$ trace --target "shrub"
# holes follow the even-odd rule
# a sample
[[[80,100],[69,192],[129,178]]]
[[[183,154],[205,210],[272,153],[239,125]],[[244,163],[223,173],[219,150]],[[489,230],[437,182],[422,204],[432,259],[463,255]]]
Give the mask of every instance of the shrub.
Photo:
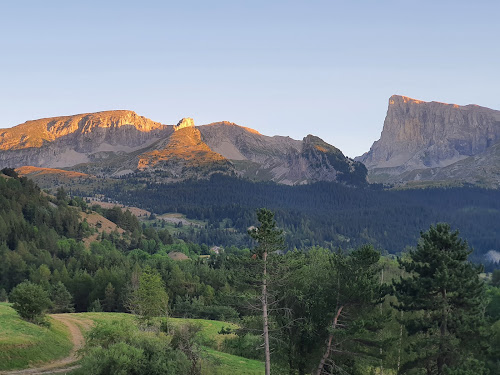
[[[185,298],[179,297],[176,301],[173,312],[175,316],[179,316],[189,318],[196,318],[214,320],[230,321],[238,318],[239,314],[235,309],[230,306],[216,305],[205,305],[202,299],[198,298],[194,298],[192,299],[187,296]]]
[[[227,338],[223,341],[222,350],[227,353],[251,359],[263,360],[263,350],[258,350],[262,345],[262,337],[255,335],[247,333],[247,334]]]
[[[48,294],[40,285],[34,284],[28,281],[25,281],[14,288],[10,295],[10,300],[13,304],[13,307],[22,318],[38,324],[43,322],[44,312],[50,307],[51,303]]]
[[[167,374],[172,375],[184,375],[190,373],[191,363],[183,352],[172,347],[168,336],[163,333],[157,333],[140,331],[136,325],[122,321],[100,322],[89,332],[82,362],[82,367],[78,373],[92,375],[118,374],[153,375]]]

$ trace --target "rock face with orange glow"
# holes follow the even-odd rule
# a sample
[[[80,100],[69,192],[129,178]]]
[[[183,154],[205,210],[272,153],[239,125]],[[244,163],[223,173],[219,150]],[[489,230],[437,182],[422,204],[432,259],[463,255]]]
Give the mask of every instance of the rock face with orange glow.
[[[162,143],[157,145],[155,150],[139,155],[139,160],[136,168],[141,171],[152,169],[160,169],[169,172],[172,178],[181,178],[194,177],[200,172],[206,175],[214,171],[225,172],[233,171],[233,166],[228,160],[218,153],[212,151],[208,145],[202,141],[200,131],[194,127],[194,120],[187,121],[188,125],[180,126],[186,123],[184,118],[175,128],[175,132],[167,139]]]
[[[174,126],[174,131],[189,127],[194,127],[194,120],[191,118],[184,118],[180,120],[176,126]]]
[[[0,130],[0,155],[0,165],[14,167],[29,165],[40,167],[66,167],[89,162],[96,158],[108,157],[113,154],[120,153],[130,153],[148,145],[172,133],[172,126],[167,126],[138,115],[134,111],[117,110],[28,121],[12,128]]]
[[[311,135],[305,137],[302,141],[280,136],[268,137],[252,129],[227,122],[221,122],[196,127],[192,118],[184,118],[175,125],[164,125],[138,115],[131,111],[107,111],[103,112],[28,121],[13,128],[0,131],[0,166],[12,167],[32,166],[29,173],[54,178],[63,174],[56,168],[63,168],[94,176],[118,177],[137,173],[146,179],[154,174],[157,181],[169,182],[190,178],[205,178],[216,172],[247,177],[255,180],[272,181],[289,185],[320,181],[341,181],[354,184],[366,182],[366,170],[362,164],[347,158],[336,148]]]
[[[411,171],[446,167],[465,159],[482,153],[500,141],[500,112],[475,105],[461,106],[436,102],[426,102],[402,96],[394,95],[389,100],[389,105],[387,114],[380,139],[373,144],[370,151],[355,159],[364,163],[369,170],[370,180],[397,182],[401,175]]]
[[[99,144],[108,140],[117,143],[123,143],[133,146],[141,143],[143,139],[127,136],[126,132],[132,129],[145,135],[159,134],[166,126],[141,116],[132,111],[122,110],[117,110],[42,119],[29,121],[9,129],[0,130],[0,150],[15,150],[33,147],[40,147],[46,142],[51,142],[66,137],[77,141],[86,135],[93,134],[95,139]],[[82,141],[82,148],[90,147]]]

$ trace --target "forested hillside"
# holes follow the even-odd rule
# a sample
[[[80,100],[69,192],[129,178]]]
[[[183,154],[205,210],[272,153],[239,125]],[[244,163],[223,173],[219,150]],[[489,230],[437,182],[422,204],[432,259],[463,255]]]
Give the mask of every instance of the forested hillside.
[[[20,178],[11,170],[3,170],[0,180],[0,215],[2,228],[0,242],[0,300],[10,299],[18,313],[31,324],[48,324],[43,319],[43,312],[130,312],[138,318],[134,324],[117,323],[98,325],[90,334],[84,353],[83,372],[91,374],[113,373],[127,365],[125,373],[144,374],[153,366],[184,366],[171,371],[180,374],[217,374],[217,362],[209,369],[201,367],[198,331],[193,325],[178,330],[169,326],[166,316],[213,319],[237,323],[220,328],[217,349],[226,353],[266,362],[274,374],[367,374],[380,372],[412,374],[427,368],[438,374],[462,374],[495,375],[500,349],[500,274],[497,270],[486,284],[480,277],[481,267],[467,262],[472,250],[446,223],[433,226],[412,243],[415,248],[396,261],[383,257],[368,244],[348,251],[319,248],[304,248],[282,254],[280,250],[292,249],[286,238],[294,239],[292,231],[284,237],[270,210],[256,219],[248,211],[243,218],[258,228],[251,233],[254,240],[250,249],[230,246],[216,254],[204,243],[193,243],[172,236],[167,229],[141,223],[127,211],[89,207],[86,202],[59,189],[56,196],[48,196],[25,178]],[[319,200],[336,197],[359,209],[380,192],[372,190],[354,191],[358,196],[350,196],[351,189],[328,191],[335,184],[303,186],[297,190],[304,198],[317,193],[309,208],[298,206],[303,212],[310,214],[320,207]],[[224,179],[212,179],[197,186],[186,184],[186,206],[198,215],[211,214],[208,202],[197,212],[191,199],[196,191],[201,192],[198,202],[212,194],[222,202]],[[288,190],[275,190],[264,202],[272,206],[295,199],[285,194]],[[274,190],[276,185],[252,184],[262,197]],[[262,349],[264,320],[267,324],[269,356]],[[36,311],[23,309],[28,296],[38,302]],[[484,191],[485,197],[463,202],[472,205],[483,204],[491,192]],[[112,232],[101,231],[106,219],[117,225]],[[100,226],[85,220],[90,215],[100,215]],[[242,192],[225,193],[244,197],[246,183],[238,179]],[[280,222],[284,223],[288,211],[282,209]],[[404,196],[405,192],[391,192],[390,197]],[[420,319],[423,311],[431,319]],[[185,257],[170,257],[181,252]],[[118,358],[130,358],[124,364]],[[264,302],[268,308],[264,319]]]
[[[482,255],[491,250],[500,250],[500,237],[497,224],[500,220],[500,191],[483,189],[474,187],[417,189],[413,190],[384,190],[377,186],[356,188],[334,183],[323,182],[299,186],[287,186],[270,183],[257,183],[232,177],[216,175],[208,180],[191,180],[176,184],[147,183],[128,177],[120,184],[113,184],[111,188],[102,187],[97,192],[118,201],[157,213],[180,212],[194,219],[209,220],[207,230],[194,233],[188,238],[196,242],[220,245],[249,245],[246,229],[255,223],[255,208],[267,207],[275,211],[278,224],[285,229],[288,246],[300,248],[316,245],[329,247],[353,248],[365,243],[371,243],[376,247],[391,253],[400,253],[408,246],[414,246],[420,232],[436,222],[447,222],[460,231],[475,250],[474,259],[484,263]],[[219,225],[225,219],[229,219],[224,226]],[[236,228],[237,233],[226,228]],[[76,190],[75,194],[84,194]]]

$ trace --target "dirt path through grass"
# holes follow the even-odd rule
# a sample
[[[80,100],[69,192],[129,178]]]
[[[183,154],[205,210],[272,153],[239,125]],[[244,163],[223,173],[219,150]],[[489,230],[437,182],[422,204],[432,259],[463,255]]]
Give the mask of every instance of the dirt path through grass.
[[[53,314],[49,316],[64,324],[68,327],[70,334],[70,338],[73,344],[73,347],[68,357],[61,359],[49,362],[39,367],[20,370],[4,371],[0,371],[0,375],[38,375],[47,374],[64,373],[75,369],[79,367],[76,363],[78,359],[78,350],[82,348],[85,340],[82,333],[82,329],[89,329],[93,323],[93,322],[89,320],[72,318],[70,314]]]

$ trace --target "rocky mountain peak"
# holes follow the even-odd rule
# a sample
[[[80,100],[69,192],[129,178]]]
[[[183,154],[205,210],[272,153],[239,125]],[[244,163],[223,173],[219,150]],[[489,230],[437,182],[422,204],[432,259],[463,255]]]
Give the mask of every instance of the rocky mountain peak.
[[[215,171],[224,172],[233,170],[231,163],[219,153],[213,151],[202,139],[200,131],[194,127],[193,119],[182,119],[175,129],[174,133],[157,145],[154,150],[139,155],[139,159],[137,169],[144,171],[150,169],[162,170],[169,173],[172,178],[183,178],[192,177],[201,172],[208,174]],[[161,144],[162,148],[157,148]]]
[[[411,104],[419,104],[426,103],[426,102],[416,99],[411,98],[406,96],[398,95],[392,95],[389,100],[389,105],[398,105],[410,103]]]
[[[218,121],[220,122],[211,123],[203,126],[206,128],[208,127],[212,127],[216,128],[219,127],[223,127],[235,129],[242,129],[250,133],[258,135],[262,135],[261,133],[254,129],[248,127],[242,126],[232,122],[228,121]]]
[[[369,151],[357,159],[365,164],[370,171],[370,177],[378,173],[395,176],[413,170],[431,168],[440,168],[448,166],[466,158],[479,154],[500,141],[500,111],[474,105],[463,106],[432,101],[428,102],[394,94],[389,99],[388,109],[380,139],[374,143]]]
[[[178,125],[174,126],[174,131],[177,131],[183,128],[191,127],[195,127],[194,120],[191,118],[183,118],[176,124]]]

